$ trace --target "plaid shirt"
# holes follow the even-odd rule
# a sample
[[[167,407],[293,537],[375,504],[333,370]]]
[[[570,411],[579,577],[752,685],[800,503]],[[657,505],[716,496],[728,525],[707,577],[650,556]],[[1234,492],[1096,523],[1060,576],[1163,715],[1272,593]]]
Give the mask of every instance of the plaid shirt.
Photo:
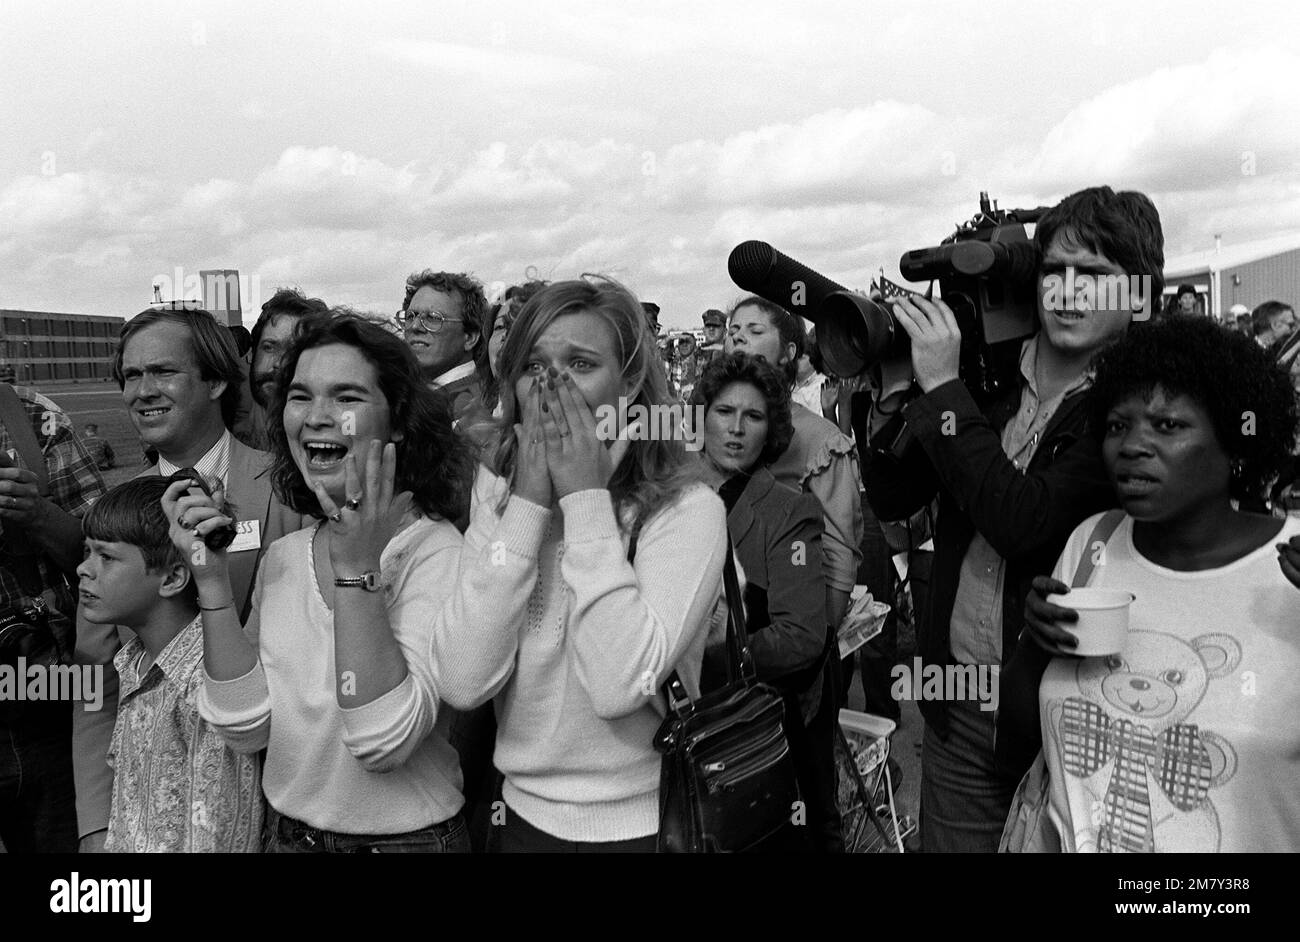
[[[13,386],[14,390],[31,420],[36,439],[44,455],[49,484],[48,499],[63,511],[81,518],[97,498],[105,493],[105,486],[95,464],[75,436],[72,421],[54,402],[29,387]],[[29,586],[25,593],[13,570],[31,569],[12,554],[7,540],[0,534],[0,609],[13,605],[24,595],[31,595],[58,583],[58,575],[43,556],[37,563],[41,586]],[[7,429],[0,422],[0,450],[10,455],[15,466],[27,468],[25,458],[18,450]]]

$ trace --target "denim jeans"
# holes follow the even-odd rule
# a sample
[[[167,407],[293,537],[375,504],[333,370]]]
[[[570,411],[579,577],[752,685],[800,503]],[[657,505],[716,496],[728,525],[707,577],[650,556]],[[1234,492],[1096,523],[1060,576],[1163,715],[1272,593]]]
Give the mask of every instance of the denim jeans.
[[[71,704],[66,702],[0,703],[0,842],[8,853],[76,853],[78,838],[71,753]]]
[[[512,809],[505,806],[505,824],[493,826],[489,834],[488,845],[489,853],[655,853],[657,846],[657,834],[622,841],[604,842],[577,842],[564,840],[553,836],[532,825]]]
[[[465,820],[461,812],[443,822],[410,832],[382,835],[352,835],[313,828],[298,820],[281,815],[268,805],[263,834],[263,849],[265,853],[469,853],[471,849]]]
[[[1017,785],[1016,780],[1007,780],[998,774],[994,761],[994,712],[981,710],[976,702],[955,700],[948,703],[949,734],[946,740],[940,738],[928,723],[923,734],[920,810],[922,847],[925,853],[996,853]]]

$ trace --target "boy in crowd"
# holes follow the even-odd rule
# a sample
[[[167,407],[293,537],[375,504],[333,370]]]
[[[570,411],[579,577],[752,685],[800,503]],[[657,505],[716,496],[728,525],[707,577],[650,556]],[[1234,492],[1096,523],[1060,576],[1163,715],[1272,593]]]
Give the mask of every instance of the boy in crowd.
[[[106,852],[259,852],[263,805],[257,756],[235,754],[199,715],[197,700],[204,681],[202,630],[196,592],[185,560],[172,542],[159,500],[172,479],[159,476],[138,477],[112,490],[92,507],[84,519],[86,556],[79,568],[81,612],[90,623],[128,626],[136,635],[118,651],[114,660],[121,682],[119,707],[107,760],[114,773]],[[196,539],[195,553],[205,549]]]

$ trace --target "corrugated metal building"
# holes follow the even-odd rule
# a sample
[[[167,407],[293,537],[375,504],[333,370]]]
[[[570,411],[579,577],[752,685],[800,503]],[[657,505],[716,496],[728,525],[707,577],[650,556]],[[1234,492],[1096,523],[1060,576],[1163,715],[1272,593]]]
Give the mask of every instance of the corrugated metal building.
[[[1251,309],[1267,300],[1277,300],[1290,305],[1300,304],[1300,232],[1237,245],[1221,245],[1216,248],[1167,260],[1165,270],[1166,294],[1172,294],[1180,283],[1192,283],[1208,301],[1210,314],[1221,321],[1233,305],[1242,304]]]
[[[117,317],[15,310],[0,310],[0,362],[13,370],[14,381],[21,384],[101,381],[110,379],[114,352],[123,320]]]

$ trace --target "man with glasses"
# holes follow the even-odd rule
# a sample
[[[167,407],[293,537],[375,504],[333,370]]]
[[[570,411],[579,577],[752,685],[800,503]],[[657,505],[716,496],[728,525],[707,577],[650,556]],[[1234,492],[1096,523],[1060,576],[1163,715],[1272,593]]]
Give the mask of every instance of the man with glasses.
[[[470,275],[463,273],[435,272],[427,270],[408,276],[402,309],[396,318],[429,383],[442,389],[451,399],[454,418],[458,426],[471,410],[481,406],[481,394],[485,378],[487,338],[483,328],[488,306],[482,284]]]

